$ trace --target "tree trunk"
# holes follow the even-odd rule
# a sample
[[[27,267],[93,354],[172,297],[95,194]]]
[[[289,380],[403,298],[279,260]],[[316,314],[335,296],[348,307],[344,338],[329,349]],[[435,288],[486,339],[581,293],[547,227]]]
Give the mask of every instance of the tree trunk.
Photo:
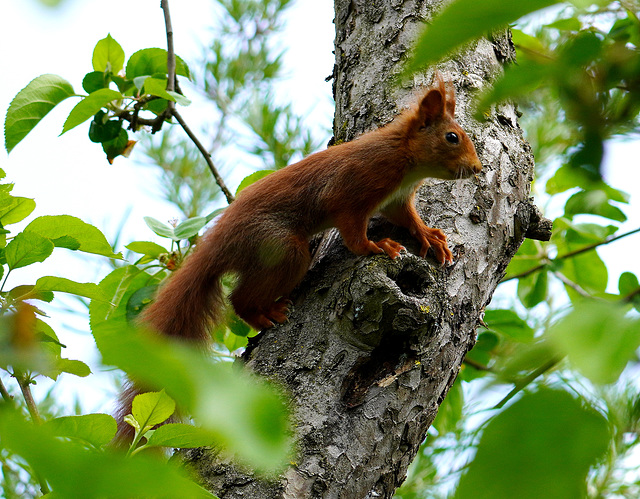
[[[428,226],[444,229],[456,263],[442,267],[429,255],[425,260],[416,255],[418,247],[407,232],[380,220],[370,226],[371,238],[391,237],[402,242],[409,250],[393,261],[385,255],[358,257],[348,251],[334,230],[324,237],[317,250],[313,265],[295,296],[295,308],[288,323],[254,337],[244,355],[247,367],[282,384],[291,395],[298,443],[298,457],[280,478],[267,482],[219,461],[203,450],[186,453],[206,486],[221,498],[346,498],[391,497],[402,481],[467,353],[476,341],[476,326],[507,266],[536,216],[528,198],[534,159],[519,127],[514,106],[501,105],[484,125],[469,118],[470,95],[476,95],[515,54],[507,33],[490,40],[484,39],[439,67],[445,78],[454,81],[457,92],[457,118],[475,143],[485,170],[475,178],[459,181],[427,180],[418,197],[418,209]],[[361,133],[390,121],[400,108],[411,101],[413,85],[393,85],[417,35],[442,2],[430,0],[335,0],[336,24],[334,91],[336,106],[334,133],[336,141],[349,140]],[[429,84],[430,75],[415,77],[415,85]]]

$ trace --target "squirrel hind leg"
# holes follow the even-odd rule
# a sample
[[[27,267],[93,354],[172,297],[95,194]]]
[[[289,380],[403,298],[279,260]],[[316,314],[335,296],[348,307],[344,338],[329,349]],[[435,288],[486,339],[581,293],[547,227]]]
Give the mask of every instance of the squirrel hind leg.
[[[308,247],[308,240],[293,236],[287,241],[281,260],[276,264],[264,265],[240,276],[239,282],[231,294],[230,300],[238,316],[257,330],[265,329],[286,321],[292,303],[288,298],[289,294],[302,279],[307,271],[311,258]]]

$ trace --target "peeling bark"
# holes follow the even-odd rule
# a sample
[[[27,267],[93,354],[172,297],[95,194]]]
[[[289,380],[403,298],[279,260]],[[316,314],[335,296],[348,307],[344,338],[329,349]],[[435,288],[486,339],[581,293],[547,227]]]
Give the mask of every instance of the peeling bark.
[[[416,243],[407,232],[378,219],[370,228],[370,237],[393,237],[409,249],[394,261],[383,255],[356,257],[347,250],[334,230],[318,246],[312,267],[296,293],[295,308],[288,323],[254,337],[244,355],[246,367],[281,384],[291,393],[299,451],[294,463],[283,475],[267,483],[202,450],[185,453],[206,486],[221,498],[348,498],[391,497],[402,481],[441,403],[455,379],[467,351],[476,343],[475,328],[507,265],[528,231],[540,226],[528,196],[533,173],[533,157],[517,123],[517,112],[512,105],[500,105],[484,125],[471,120],[470,99],[488,84],[514,54],[508,33],[501,33],[491,40],[483,39],[438,67],[457,89],[457,119],[474,141],[485,170],[476,178],[453,182],[428,179],[418,195],[418,209],[427,225],[445,230],[456,262],[444,268],[431,257],[419,258]],[[430,74],[415,77],[408,85],[393,85],[422,26],[444,2],[411,0],[336,0],[336,62],[333,75],[336,106],[334,133],[336,141],[347,140],[391,120],[415,92],[414,87],[430,82]]]

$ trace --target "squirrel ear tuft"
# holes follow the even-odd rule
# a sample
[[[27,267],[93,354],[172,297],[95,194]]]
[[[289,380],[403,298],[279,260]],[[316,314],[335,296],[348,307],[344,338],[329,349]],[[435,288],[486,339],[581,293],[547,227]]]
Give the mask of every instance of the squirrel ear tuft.
[[[443,116],[445,112],[445,95],[440,88],[435,88],[428,91],[421,101],[419,108],[419,116],[421,124],[422,124],[427,126]]]

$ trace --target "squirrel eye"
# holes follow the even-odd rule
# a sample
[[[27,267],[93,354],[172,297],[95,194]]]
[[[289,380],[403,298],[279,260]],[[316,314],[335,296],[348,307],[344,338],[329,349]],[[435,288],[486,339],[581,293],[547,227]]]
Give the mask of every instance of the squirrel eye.
[[[459,142],[459,138],[457,134],[453,132],[448,132],[445,136],[446,140],[451,143],[454,144],[458,144]]]

